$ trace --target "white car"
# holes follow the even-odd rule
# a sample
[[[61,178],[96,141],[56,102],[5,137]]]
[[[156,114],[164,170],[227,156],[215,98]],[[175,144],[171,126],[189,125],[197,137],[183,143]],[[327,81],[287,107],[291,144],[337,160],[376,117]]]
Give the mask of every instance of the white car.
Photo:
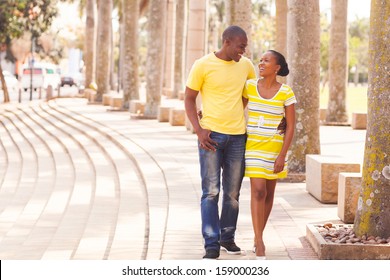
[[[17,93],[18,91],[19,86],[19,82],[14,75],[13,75],[8,71],[4,70],[3,73],[5,81],[7,86],[8,92],[13,93]],[[0,81],[0,89],[2,89],[2,85]]]
[[[28,65],[24,65],[23,69],[23,73],[21,79],[22,88],[26,91],[28,91],[32,82],[32,86],[34,90],[41,88],[46,90],[50,84],[55,90],[60,86],[61,82],[60,76],[55,65],[48,63],[35,63],[33,69],[31,78],[31,69]]]

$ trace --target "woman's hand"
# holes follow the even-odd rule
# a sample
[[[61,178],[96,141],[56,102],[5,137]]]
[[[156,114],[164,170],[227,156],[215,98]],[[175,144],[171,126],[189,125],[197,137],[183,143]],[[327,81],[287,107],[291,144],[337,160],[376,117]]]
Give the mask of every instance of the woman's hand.
[[[285,162],[285,157],[287,157],[283,155],[279,155],[276,159],[274,165],[274,173],[281,173],[279,172],[283,171]]]

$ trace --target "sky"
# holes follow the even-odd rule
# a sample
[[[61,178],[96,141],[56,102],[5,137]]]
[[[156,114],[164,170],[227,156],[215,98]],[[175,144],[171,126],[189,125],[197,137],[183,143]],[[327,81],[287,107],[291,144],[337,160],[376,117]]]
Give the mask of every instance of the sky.
[[[371,0],[348,0],[348,21],[352,21],[356,19],[356,17],[362,18],[364,17],[368,18],[370,14],[370,6]],[[65,21],[66,23],[70,24],[75,22],[80,23],[78,9],[76,4],[70,4],[60,3],[60,19],[54,22],[56,23],[54,24],[63,25]],[[321,12],[328,12],[330,17],[331,5],[331,0],[319,0]]]
[[[370,12],[370,10],[371,0],[349,0],[348,3],[348,21],[352,21],[356,19],[356,17],[361,18],[369,18]],[[321,12],[328,12],[328,13],[330,17],[331,5],[331,0],[320,0],[320,8]]]

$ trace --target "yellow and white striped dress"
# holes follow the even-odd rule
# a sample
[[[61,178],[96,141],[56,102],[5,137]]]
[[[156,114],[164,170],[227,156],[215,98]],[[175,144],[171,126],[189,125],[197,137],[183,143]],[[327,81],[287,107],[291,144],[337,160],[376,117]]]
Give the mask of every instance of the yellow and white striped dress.
[[[287,156],[283,171],[277,174],[273,173],[274,167],[274,163],[282,148],[284,139],[284,135],[280,135],[277,128],[284,114],[284,107],[296,103],[296,98],[291,88],[287,85],[283,84],[273,98],[267,99],[261,97],[257,89],[258,79],[252,79],[247,81],[244,93],[244,97],[248,98],[248,113],[247,134],[248,136],[246,144],[245,161],[245,176],[248,177],[271,179],[285,178],[287,175]]]

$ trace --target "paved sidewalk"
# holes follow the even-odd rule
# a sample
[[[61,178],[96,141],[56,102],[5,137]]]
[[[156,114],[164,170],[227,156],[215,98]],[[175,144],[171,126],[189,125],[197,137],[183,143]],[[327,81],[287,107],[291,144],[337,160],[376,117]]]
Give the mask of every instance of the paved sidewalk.
[[[196,137],[181,126],[175,127],[152,120],[131,120],[128,112],[108,112],[107,107],[99,105],[88,105],[85,99],[62,98],[46,103],[14,104],[0,105],[0,259],[162,259],[169,260],[202,259],[203,249],[200,231],[200,181]],[[273,260],[304,259],[317,259],[316,255],[306,240],[306,223],[339,222],[336,205],[320,203],[306,192],[305,183],[279,183],[276,190],[274,207],[265,231],[267,258]],[[349,127],[330,127],[321,126],[321,153],[325,155],[342,155],[359,163],[363,160],[365,130],[353,130]],[[241,256],[231,256],[222,252],[220,259],[255,259],[251,251],[253,240],[249,203],[250,199],[249,181],[246,177],[241,190],[239,219],[236,242],[244,250]]]

